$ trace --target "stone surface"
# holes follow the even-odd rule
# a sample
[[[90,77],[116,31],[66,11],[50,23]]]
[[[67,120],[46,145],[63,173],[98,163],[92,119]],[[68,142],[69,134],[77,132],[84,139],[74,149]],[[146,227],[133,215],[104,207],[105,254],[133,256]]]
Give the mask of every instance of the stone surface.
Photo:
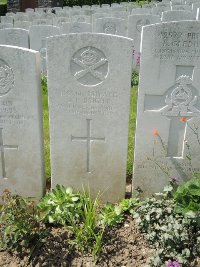
[[[13,17],[11,16],[1,16],[1,23],[8,23],[13,24]]]
[[[115,18],[98,18],[100,19],[96,19],[96,21],[94,31],[98,33],[112,34],[113,35],[127,36],[127,25],[126,20]]]
[[[70,22],[70,18],[68,17],[57,17],[53,19],[53,25],[59,27],[63,26],[62,25],[62,23]]]
[[[13,28],[13,24],[9,23],[0,23],[0,29]]]
[[[1,29],[0,32],[0,44],[7,45],[17,46],[27,48],[29,48],[29,33],[27,30],[21,29],[12,28],[9,28],[5,29]]]
[[[0,195],[6,189],[15,194],[32,197],[40,197],[43,195],[45,183],[44,172],[43,145],[42,109],[41,100],[40,76],[39,67],[39,53],[31,50],[9,46],[0,46],[0,103],[1,110],[0,123],[0,146],[1,150],[0,163]]]
[[[32,25],[52,25],[53,24],[53,20],[51,19],[45,19],[39,18],[41,19],[36,19],[32,21]]]
[[[14,28],[19,28],[27,30],[29,30],[30,26],[31,26],[31,22],[29,21],[15,21],[14,26]]]
[[[129,115],[130,90],[131,72],[131,57],[133,46],[132,40],[127,38],[116,36],[100,34],[84,33],[57,36],[47,39],[48,82],[49,98],[50,119],[51,125],[50,133],[51,139],[51,147],[52,185],[61,184],[81,190],[83,185],[87,191],[89,185],[92,196],[98,195],[99,190],[104,201],[117,201],[125,196],[126,168]]]
[[[62,34],[74,33],[91,32],[92,32],[92,25],[89,23],[73,22],[75,23],[63,23],[61,27],[61,30]]]
[[[79,22],[90,23],[91,22],[90,17],[91,16],[80,15],[76,15],[72,17],[72,22]]]
[[[134,41],[133,61],[133,69],[138,70],[139,70],[140,62],[140,49],[142,26],[153,24],[161,22],[160,21],[160,17],[156,15],[146,15],[142,14],[144,15],[133,15],[129,16],[128,21],[128,37],[133,39]]]
[[[166,11],[162,13],[161,21],[162,20],[164,22],[174,21],[189,20],[195,20],[195,14],[193,12],[187,11],[177,10],[173,10],[175,11]]]
[[[55,35],[59,35],[60,33],[60,28],[56,27],[57,26],[43,25],[33,25],[35,26],[31,26],[29,31],[30,41],[30,48],[39,51],[42,47],[42,39],[46,37],[54,36]]]
[[[172,178],[176,179],[179,183],[190,178],[193,172],[200,172],[200,144],[198,140],[200,123],[200,52],[199,48],[200,44],[199,40],[200,36],[200,22],[196,21],[181,21],[147,26],[143,28],[142,52],[140,70],[140,79],[138,99],[137,121],[135,146],[134,169],[133,185],[135,189],[140,188],[145,196],[157,192],[162,191],[164,187],[168,182]]]

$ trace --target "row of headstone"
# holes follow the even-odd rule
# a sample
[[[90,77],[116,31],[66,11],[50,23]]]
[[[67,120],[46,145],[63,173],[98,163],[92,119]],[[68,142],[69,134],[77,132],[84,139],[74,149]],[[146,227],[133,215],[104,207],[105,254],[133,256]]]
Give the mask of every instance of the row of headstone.
[[[123,37],[101,34],[84,33],[80,34],[63,35],[52,37],[48,40],[47,50],[48,60],[48,81],[50,124],[51,150],[52,186],[62,184],[79,189],[90,186],[92,196],[96,195],[99,191],[104,192],[103,197],[105,201],[116,201],[124,196],[125,189],[129,115],[131,68],[131,57],[133,46],[132,40]],[[6,189],[13,193],[33,197],[42,197],[45,187],[43,148],[42,116],[39,63],[39,53],[28,49],[9,46],[0,46],[0,92],[1,96],[0,145],[1,150],[0,161],[0,195]]]
[[[125,193],[127,151],[129,116],[131,65],[133,44],[132,40],[124,37],[103,34],[85,33],[58,36],[47,38],[49,109],[50,113],[51,163],[52,188],[59,183],[79,190],[83,186],[90,189],[94,196],[99,192],[103,193],[103,200],[115,202],[124,197]],[[150,195],[155,192],[161,191],[171,177],[179,181],[188,179],[193,172],[200,170],[200,160],[198,131],[200,124],[199,50],[200,22],[196,21],[186,21],[150,25],[143,28],[142,35],[142,49],[137,119],[133,187],[146,195]],[[0,77],[1,110],[0,131],[1,165],[0,193],[7,189],[14,193],[35,197],[41,197],[45,188],[43,149],[42,118],[39,63],[39,53],[28,49],[5,46],[0,46]]]

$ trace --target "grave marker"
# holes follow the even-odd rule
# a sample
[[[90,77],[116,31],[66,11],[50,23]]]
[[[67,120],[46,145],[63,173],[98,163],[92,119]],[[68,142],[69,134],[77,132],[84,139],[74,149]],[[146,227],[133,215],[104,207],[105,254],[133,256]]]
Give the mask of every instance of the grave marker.
[[[31,197],[35,197],[39,198],[43,195],[45,186],[44,168],[43,145],[42,115],[41,94],[40,82],[39,61],[39,53],[34,51],[22,48],[0,45],[0,109],[1,113],[0,120],[0,196],[6,188],[13,194]]]
[[[93,197],[97,195],[99,191],[103,194],[103,200],[114,202],[124,197],[125,193],[126,167],[129,114],[130,90],[131,68],[132,40],[127,38],[116,36],[101,34],[84,33],[82,34],[72,34],[53,37],[47,39],[48,80],[49,88],[49,103],[51,127],[51,150],[52,186],[54,187],[58,184],[62,184],[66,186],[70,186],[78,190],[82,190],[82,184],[87,191],[89,185]]]
[[[200,26],[200,22],[196,21],[183,21],[179,22],[175,22],[144,26],[142,34],[142,51],[140,71],[140,78],[138,102],[137,121],[133,184],[135,189],[139,188],[143,191],[143,195],[150,195],[153,193],[162,191],[167,182],[174,177],[180,183],[191,178],[193,172],[200,171],[200,144],[197,137],[197,133],[200,125],[200,89],[199,85],[200,69],[199,35]]]

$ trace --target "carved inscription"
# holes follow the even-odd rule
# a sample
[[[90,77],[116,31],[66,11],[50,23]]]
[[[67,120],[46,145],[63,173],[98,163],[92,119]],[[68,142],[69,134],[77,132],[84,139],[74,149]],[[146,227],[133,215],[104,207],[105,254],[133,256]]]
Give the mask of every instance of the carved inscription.
[[[92,86],[97,85],[101,83],[106,79],[108,72],[108,61],[102,51],[94,47],[84,47],[76,52],[73,56],[71,60],[71,71],[72,75],[76,78],[77,81],[83,85]]]
[[[101,90],[86,90],[80,91],[73,89],[75,90],[68,90],[62,93],[62,97],[67,99],[67,104],[61,104],[59,105],[59,109],[61,112],[64,111],[71,114],[85,116],[92,116],[98,114],[109,116],[116,115],[116,113],[120,111],[117,107],[117,103],[119,99],[118,92],[116,91],[110,90],[102,92]]]
[[[0,59],[0,96],[3,96],[7,94],[14,86],[14,75],[13,71],[5,61]]]
[[[12,100],[6,99],[7,100],[0,99],[0,126],[11,125],[18,127],[22,126],[26,123],[27,123],[33,119],[34,119],[34,116],[30,115],[27,115],[22,109],[20,112],[20,108],[15,106],[15,105]],[[27,109],[28,111],[28,108]]]
[[[200,33],[198,32],[190,32],[177,30],[170,30],[170,27],[169,29],[157,31],[155,41],[154,57],[158,57],[162,60],[180,60],[184,59],[189,60],[189,59],[194,60],[199,60],[200,58]]]

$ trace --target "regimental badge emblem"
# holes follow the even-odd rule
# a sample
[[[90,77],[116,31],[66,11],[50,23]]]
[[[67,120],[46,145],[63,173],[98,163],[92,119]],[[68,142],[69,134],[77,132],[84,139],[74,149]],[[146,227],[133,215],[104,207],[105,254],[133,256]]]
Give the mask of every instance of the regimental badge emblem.
[[[13,71],[5,61],[0,59],[0,96],[3,96],[7,94],[14,86],[14,75]]]
[[[71,66],[70,64],[72,74],[76,79],[77,81],[83,85],[89,86],[93,86],[97,85],[101,83],[107,78],[108,72],[108,61],[105,56],[103,52],[98,49],[94,47],[86,47],[77,51],[73,56],[71,60]]]
[[[104,33],[109,34],[111,34],[115,35],[117,31],[116,24],[112,22],[106,22],[103,27],[103,29]]]
[[[176,83],[174,87],[169,95],[166,95],[166,97],[165,101],[166,105],[162,110],[162,114],[168,116],[185,116],[187,117],[200,116],[200,111],[194,106],[197,102],[197,96],[192,94],[194,90],[195,92],[195,88],[192,85],[192,79],[188,76],[186,76],[182,75],[176,79]]]

